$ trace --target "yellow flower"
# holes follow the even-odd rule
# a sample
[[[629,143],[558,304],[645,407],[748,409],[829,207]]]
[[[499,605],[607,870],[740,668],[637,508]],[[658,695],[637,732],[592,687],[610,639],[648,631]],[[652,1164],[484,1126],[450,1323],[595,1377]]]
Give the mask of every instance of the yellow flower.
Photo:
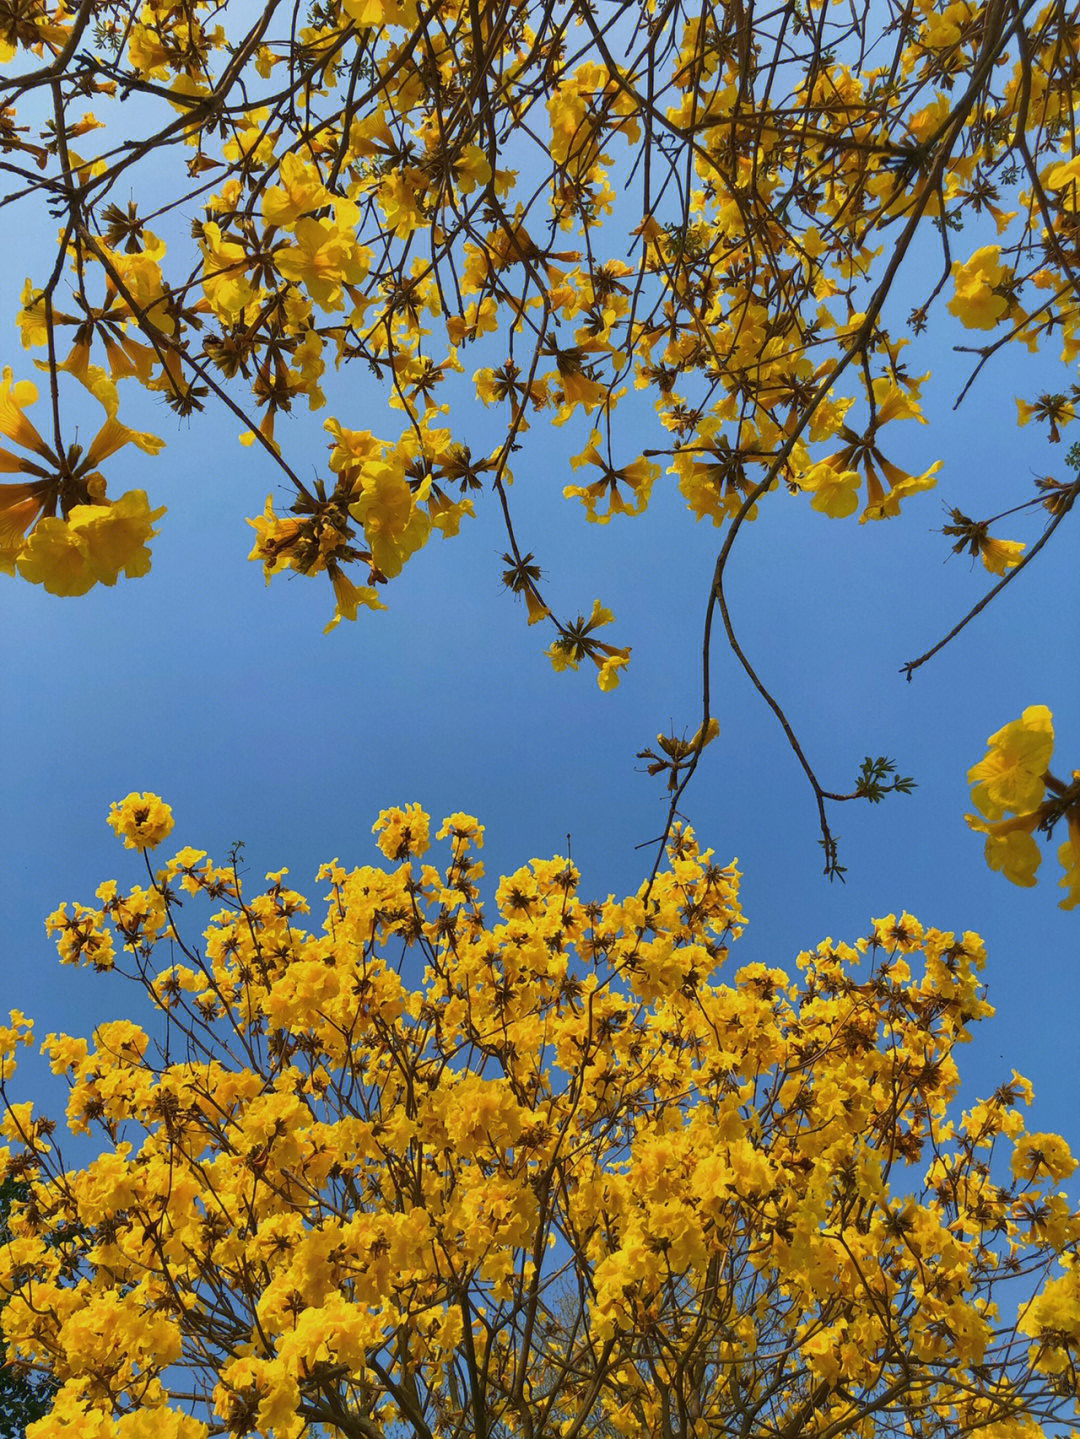
[[[408,483],[394,467],[377,461],[364,467],[361,493],[349,511],[363,526],[374,564],[389,579],[400,573],[406,560],[426,543],[431,529],[431,517],[413,502],[425,500],[431,481],[421,486],[414,498]]]
[[[154,30],[141,24],[134,24],[129,31],[127,48],[129,62],[141,75],[149,79],[165,80],[168,76],[168,51]]]
[[[39,521],[17,559],[19,573],[30,582],[42,584],[47,592],[62,596],[82,595],[98,582],[112,587],[122,571],[129,578],[144,576],[151,567],[151,554],[145,543],[159,533],[151,527],[166,511],[164,507],[151,511],[144,491],[129,491],[114,502],[74,506],[66,520],[51,516]]]
[[[405,810],[395,807],[381,812],[371,831],[378,836],[378,846],[387,858],[396,862],[412,856],[422,856],[429,847],[429,817],[417,803],[406,805]]]
[[[483,150],[475,144],[469,144],[464,147],[454,161],[458,187],[462,194],[472,194],[478,185],[485,185],[491,180],[491,171],[489,162]]]
[[[455,812],[444,819],[435,838],[441,840],[451,836],[455,839],[467,839],[479,848],[483,848],[485,827],[475,817],[462,812]]]
[[[552,643],[544,653],[549,658],[556,673],[561,673],[569,669],[577,669],[578,665],[571,651],[557,642]]]
[[[603,402],[606,391],[605,385],[583,369],[573,369],[559,375],[562,388],[561,417],[566,418],[576,404],[581,404],[588,414]]]
[[[877,377],[872,384],[876,410],[875,427],[892,421],[914,418],[925,424],[927,423],[917,399],[921,385],[929,377],[925,375],[916,380],[909,381],[910,389],[901,386],[888,376]]]
[[[595,655],[593,657],[599,671],[597,678],[598,687],[605,692],[609,692],[618,686],[620,677],[619,671],[629,663],[630,655],[629,649],[615,649],[614,647],[602,646],[608,653],[602,657]]]
[[[52,486],[47,479],[0,486],[0,570],[14,575],[16,560],[25,543],[26,532],[39,517],[49,497]]]
[[[87,537],[56,516],[50,516],[39,521],[17,558],[18,573],[31,583],[42,584],[48,593],[66,597],[84,594],[97,582],[89,562],[89,547]]]
[[[114,585],[122,571],[129,579],[145,575],[151,567],[151,555],[146,542],[159,533],[151,527],[167,511],[163,506],[151,511],[145,491],[128,491],[115,501],[103,505],[77,506],[68,515],[68,525],[86,539],[88,565],[95,580],[109,586]]]
[[[1018,1326],[1021,1332],[1039,1341],[1037,1367],[1044,1372],[1061,1374],[1070,1380],[1074,1370],[1076,1345],[1080,1338],[1080,1268],[1073,1261],[1064,1274],[1048,1282],[1034,1300],[1024,1305],[1019,1315]],[[1070,1256],[1062,1255],[1061,1262],[1065,1264]]]
[[[525,599],[527,612],[527,622],[530,626],[550,617],[551,611],[542,600],[536,591],[531,585],[527,585],[523,591]]]
[[[573,625],[559,626],[561,634],[545,652],[557,673],[576,668],[583,658],[589,658],[598,667],[598,686],[605,692],[614,689],[619,684],[619,671],[629,663],[631,648],[617,647],[597,640],[591,631],[614,621],[614,614],[596,599],[589,619],[579,615]]]
[[[417,9],[416,0],[343,0],[342,10],[359,26],[365,28],[392,25],[412,27],[417,23]]]
[[[25,281],[21,294],[22,309],[18,313],[16,322],[20,329],[24,350],[43,346],[47,343],[48,333],[45,318],[44,293],[33,286],[32,282],[29,278]]]
[[[22,409],[37,399],[37,388],[29,382],[14,383],[11,370],[5,369],[0,387],[0,432],[44,460],[44,465],[0,448],[0,472],[21,472],[40,477],[32,481],[0,487],[0,570],[14,572],[58,595],[81,595],[98,582],[114,584],[121,570],[130,576],[146,574],[150,566],[150,554],[143,544],[156,533],[151,526],[166,510],[150,511],[144,491],[130,491],[116,501],[105,500],[106,481],[95,467],[130,442],[148,454],[157,454],[164,442],[155,436],[130,429],[116,419],[117,395],[115,384],[102,368],[84,364],[78,377],[106,409],[106,420],[85,451],[72,445],[63,468]]]
[[[968,782],[973,785],[971,800],[988,820],[1001,820],[1008,811],[1023,815],[1035,810],[1042,801],[1045,791],[1044,776],[1054,748],[1054,735],[1051,712],[1044,704],[1026,708],[1021,718],[1005,726],[988,739],[989,751],[983,760],[968,771]]]
[[[378,188],[378,201],[383,213],[386,225],[398,239],[407,239],[413,232],[424,225],[424,216],[421,209],[422,177],[418,171],[411,169],[401,170],[392,170],[383,177]]]
[[[123,801],[113,803],[107,818],[108,823],[118,835],[124,838],[125,847],[143,850],[154,848],[172,832],[174,824],[171,808],[155,794],[131,792]]]
[[[623,468],[614,468],[607,463],[597,448],[601,440],[600,432],[595,429],[585,450],[571,459],[572,468],[578,469],[585,464],[595,465],[601,472],[601,479],[583,486],[566,486],[563,491],[564,497],[581,499],[585,506],[588,520],[606,524],[614,514],[641,514],[647,507],[652,487],[660,473],[660,467],[643,456]],[[625,485],[634,497],[628,504],[619,489],[619,484]],[[598,513],[597,505],[606,499],[607,509]]]
[[[274,510],[272,496],[267,496],[263,516],[246,520],[257,531],[257,540],[247,559],[262,561],[267,584],[274,573],[293,564],[295,556],[295,547],[303,540],[305,533],[303,522],[298,519],[278,518]]]
[[[1066,192],[1058,196],[1058,200],[1066,210],[1075,212],[1078,207],[1078,193],[1080,193],[1080,156],[1073,155],[1070,159],[1055,164],[1049,168],[1044,177],[1044,182],[1049,189]]]
[[[1033,887],[1037,882],[1036,873],[1041,863],[1042,855],[1032,833],[1038,821],[1038,813],[992,823],[973,815],[964,816],[969,827],[986,835],[985,858],[989,867],[1020,887]]]
[[[1061,901],[1059,907],[1065,910],[1070,910],[1080,904],[1080,807],[1075,806],[1070,809],[1067,816],[1068,836],[1058,849],[1058,860],[1065,872],[1058,885],[1068,891],[1066,898]],[[1074,780],[1080,779],[1080,772],[1074,771]]]
[[[1017,396],[1018,425],[1025,426],[1034,418],[1048,424],[1048,438],[1051,443],[1060,443],[1060,428],[1066,426],[1076,418],[1077,410],[1075,401],[1062,394],[1042,392],[1033,403]]]
[[[324,429],[334,437],[337,443],[332,447],[328,463],[330,470],[337,474],[351,474],[367,461],[379,457],[385,448],[384,442],[375,437],[370,430],[356,431],[343,427],[336,418],[331,417],[324,422]]]
[[[1045,1176],[1056,1183],[1070,1176],[1077,1169],[1077,1162],[1073,1157],[1065,1140],[1056,1134],[1038,1133],[1021,1136],[1015,1144],[1011,1164],[1013,1176],[1019,1179],[1036,1181]]]
[[[176,330],[176,320],[170,308],[170,297],[164,282],[159,261],[164,253],[164,246],[159,243],[154,249],[148,248],[137,254],[128,254],[121,250],[109,250],[108,255],[110,266],[114,268],[135,306],[142,311],[156,328],[171,336]],[[114,317],[122,312],[132,313],[128,301],[118,302]],[[207,230],[217,230],[217,225],[207,225]],[[149,238],[149,232],[144,232],[144,240]]]
[[[357,587],[335,563],[328,566],[337,603],[334,616],[325,628],[323,633],[329,633],[343,618],[355,622],[358,607],[362,604],[372,609],[386,609],[385,605],[380,601],[374,588],[369,586]]]
[[[281,185],[269,187],[264,193],[262,203],[263,213],[267,223],[284,228],[292,228],[300,218],[331,203],[332,197],[321,181],[313,166],[292,152],[282,157],[279,173]]]
[[[277,268],[285,278],[303,285],[310,297],[324,312],[343,308],[342,289],[344,284],[357,285],[366,273],[367,253],[346,231],[330,223],[307,217],[298,221],[295,230],[296,244],[282,249],[276,255]]]
[[[987,536],[979,545],[980,553],[984,566],[990,573],[1001,576],[1008,569],[1014,568],[1020,564],[1023,552],[1026,547],[1024,542],[1002,540]]]
[[[446,538],[455,537],[459,532],[461,519],[466,516],[475,517],[475,511],[472,501],[468,499],[453,501],[445,493],[433,486],[427,499],[428,512],[433,526]]]
[[[224,147],[224,156],[231,161],[242,161],[252,167],[261,167],[269,164],[273,157],[275,140],[280,132],[268,131],[266,123],[271,115],[267,107],[259,107],[248,112],[238,124],[234,124],[232,137]]]
[[[1002,575],[1006,569],[1013,568],[1020,564],[1025,546],[1023,542],[999,540],[989,536],[987,522],[974,521],[957,508],[952,508],[949,512],[952,523],[944,527],[943,534],[956,538],[956,543],[952,546],[953,553],[961,554],[965,550],[973,556],[979,555],[986,569],[992,573]]]
[[[935,477],[942,467],[943,461],[936,461],[919,476],[908,474],[878,454],[877,461],[890,486],[889,491],[884,491],[873,464],[868,459],[864,465],[867,475],[868,503],[860,517],[860,523],[872,520],[896,517],[900,510],[900,501],[911,495],[934,487],[937,482]]]
[[[15,382],[11,368],[5,366],[0,379],[0,433],[24,448],[34,452],[55,466],[56,458],[34,426],[23,413],[23,409],[38,399],[37,387],[30,381]],[[20,472],[43,473],[40,469],[0,448],[0,472],[7,473]]]
[[[954,264],[952,270],[955,292],[947,307],[966,328],[993,329],[1009,309],[1009,300],[997,290],[1008,278],[1008,272],[998,262],[999,246],[986,246],[976,251],[967,262]]]
[[[833,518],[843,518],[853,513],[858,507],[858,493],[861,483],[859,473],[853,469],[837,470],[825,460],[812,466],[810,470],[797,477],[796,482],[801,489],[813,492],[812,508]]]
[[[249,260],[243,245],[224,239],[220,226],[215,222],[208,222],[202,226],[204,256],[202,286],[206,300],[219,319],[230,324],[241,318],[245,309],[255,299],[255,291],[246,273]]]
[[[84,458],[84,465],[95,465],[114,454],[126,444],[132,443],[145,453],[156,455],[164,445],[164,441],[157,437],[144,432],[134,431],[111,416],[95,436]]]

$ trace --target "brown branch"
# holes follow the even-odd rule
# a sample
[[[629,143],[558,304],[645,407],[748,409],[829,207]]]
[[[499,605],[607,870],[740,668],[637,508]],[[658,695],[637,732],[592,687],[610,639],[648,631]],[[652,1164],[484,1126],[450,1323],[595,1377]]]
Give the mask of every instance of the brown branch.
[[[910,683],[914,671],[934,656],[947,645],[1010,583],[1016,578],[1044,546],[1071,508],[1080,490],[1080,478],[1073,485],[1055,498],[1055,504],[1060,506],[1042,535],[1029,552],[941,639],[920,657],[904,664],[899,671]]]

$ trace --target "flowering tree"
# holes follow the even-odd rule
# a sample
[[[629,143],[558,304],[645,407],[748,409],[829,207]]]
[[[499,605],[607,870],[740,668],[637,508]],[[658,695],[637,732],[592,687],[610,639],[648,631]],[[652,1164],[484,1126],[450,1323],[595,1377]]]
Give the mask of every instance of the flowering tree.
[[[50,1407],[54,1390],[50,1384],[29,1379],[17,1365],[8,1362],[3,1339],[0,1333],[0,1436],[4,1439],[22,1439],[27,1426],[47,1412]],[[27,1198],[27,1187],[7,1179],[0,1182],[0,1243],[10,1243],[11,1236],[8,1227],[8,1216],[13,1202]]]
[[[46,205],[59,222],[59,245],[27,280],[18,317],[23,343],[47,378],[46,420],[28,417],[36,386],[11,372],[0,387],[0,429],[18,448],[0,452],[0,469],[20,477],[0,489],[0,565],[62,596],[146,574],[161,510],[142,488],[114,493],[108,463],[125,444],[155,455],[163,441],[120,420],[120,392],[145,387],[186,417],[224,404],[291,499],[254,517],[254,558],[270,577],[285,570],[330,582],[334,624],[382,604],[387,585],[435,532],[452,537],[487,492],[506,521],[505,582],[548,633],[554,668],[593,667],[602,689],[616,687],[631,648],[608,639],[609,608],[558,615],[535,556],[514,530],[508,483],[531,424],[569,425],[581,443],[564,493],[596,524],[643,513],[662,472],[674,478],[690,513],[723,531],[706,608],[784,724],[817,800],[827,873],[841,873],[826,805],[906,787],[889,761],[869,759],[847,792],[826,789],[738,643],[723,591],[725,565],[739,531],[778,490],[837,519],[885,520],[934,483],[941,464],[911,465],[902,421],[922,421],[920,336],[945,308],[972,333],[971,380],[1004,346],[1057,350],[1071,364],[1079,345],[1076,117],[1080,27],[1069,6],[995,0],[855,6],[620,0],[601,13],[587,0],[328,0],[284,8],[182,0],[15,0],[0,12],[0,144],[9,204]],[[952,511],[946,533],[1007,585],[1052,535],[1077,496],[1076,451],[1064,476],[1041,476],[1013,508],[1046,526],[1031,548],[991,531],[1001,517]],[[306,482],[281,417],[298,405],[321,408],[333,400],[322,475]],[[1020,396],[1018,419],[1056,440],[1075,416],[1077,391],[1063,378],[1060,392]],[[367,430],[355,387],[331,386],[329,363],[369,376],[401,421]],[[668,823],[698,759],[711,712],[705,639],[703,716],[695,745],[648,757],[676,780]],[[637,390],[655,406],[655,443],[629,454],[615,424]],[[89,392],[105,417],[89,445],[73,443],[70,413]],[[468,439],[477,401],[502,417],[499,443],[479,451]],[[921,280],[917,304],[897,300],[897,280],[913,255]]]
[[[67,1126],[100,1148],[82,1168],[62,1163],[51,1123],[8,1095],[15,1046],[30,1041],[30,1022],[16,1011],[0,1036],[5,1171],[27,1187],[0,1255],[4,1338],[21,1363],[60,1385],[53,1408],[26,1439],[196,1439],[223,1433],[291,1439],[317,1427],[348,1439],[581,1436],[947,1436],[1034,1439],[1061,1433],[1080,1400],[1080,1217],[1054,1188],[1077,1167],[1062,1139],[1025,1130],[1030,1087],[1015,1071],[989,1099],[957,1113],[957,1048],[986,1015],[980,939],[925,928],[909,914],[881,919],[853,946],[825,941],[788,972],[731,958],[743,927],[738,876],[684,829],[673,834],[665,867],[624,901],[584,902],[568,859],[535,860],[499,882],[491,919],[477,902],[483,827],[463,813],[444,821],[445,868],[428,863],[429,817],[413,805],[383,812],[374,826],[387,868],[324,866],[325,918],[314,932],[300,927],[309,905],[277,872],[257,897],[243,893],[236,868],[186,847],[131,890],[106,881],[92,905],[64,905],[49,919],[63,962],[122,971],[152,1004],[152,1028],[118,1019],[86,1040],[51,1034],[44,1048],[70,1086]],[[110,818],[129,846],[145,851],[169,835],[173,818],[156,795],[129,795]],[[213,904],[201,949],[181,928],[179,892]]]

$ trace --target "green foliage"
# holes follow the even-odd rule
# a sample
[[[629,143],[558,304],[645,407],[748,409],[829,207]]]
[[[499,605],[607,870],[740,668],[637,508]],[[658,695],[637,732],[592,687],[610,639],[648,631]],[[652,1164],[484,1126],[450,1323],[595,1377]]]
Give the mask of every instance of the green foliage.
[[[894,762],[883,756],[873,758],[866,756],[863,760],[858,773],[855,794],[871,803],[878,803],[889,793],[909,794],[917,787],[913,778],[898,776]]]

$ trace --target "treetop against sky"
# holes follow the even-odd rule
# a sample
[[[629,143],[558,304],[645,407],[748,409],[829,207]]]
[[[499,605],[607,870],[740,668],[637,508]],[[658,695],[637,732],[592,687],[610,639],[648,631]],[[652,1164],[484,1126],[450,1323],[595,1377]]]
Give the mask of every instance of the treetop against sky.
[[[1077,1168],[1063,1138],[1025,1128],[1031,1086],[1017,1071],[988,1099],[959,1114],[957,1049],[990,1011],[979,976],[986,956],[979,936],[928,929],[908,913],[881,918],[855,946],[828,941],[797,956],[797,973],[730,958],[742,935],[738,871],[676,827],[662,868],[624,900],[585,901],[569,859],[534,860],[500,880],[491,913],[479,903],[484,826],[457,812],[436,833],[450,860],[431,864],[431,819],[415,804],[382,812],[373,827],[387,867],[324,865],[325,920],[307,930],[308,901],[276,871],[262,894],[246,894],[233,854],[223,866],[190,845],[156,868],[148,859],[174,829],[168,805],[135,792],[113,805],[109,824],[147,859],[147,885],[101,884],[96,905],[64,905],[48,919],[64,963],[122,973],[156,1010],[161,1040],[128,1018],[99,1026],[92,1042],[53,1033],[43,1048],[69,1085],[68,1128],[103,1147],[83,1169],[61,1164],[51,1125],[24,1102],[7,1103],[8,1171],[31,1189],[0,1258],[4,1332],[17,1360],[55,1375],[61,1388],[30,1439],[77,1433],[113,1439],[253,1433],[291,1439],[314,1427],[369,1439],[395,1428],[419,1435],[731,1433],[735,1425],[770,1434],[1051,1435],[1075,1413],[1079,1218],[1056,1187]],[[5,1091],[33,1025],[17,1010],[0,1033],[0,1088]],[[189,903],[213,905],[201,946],[190,931]]]

